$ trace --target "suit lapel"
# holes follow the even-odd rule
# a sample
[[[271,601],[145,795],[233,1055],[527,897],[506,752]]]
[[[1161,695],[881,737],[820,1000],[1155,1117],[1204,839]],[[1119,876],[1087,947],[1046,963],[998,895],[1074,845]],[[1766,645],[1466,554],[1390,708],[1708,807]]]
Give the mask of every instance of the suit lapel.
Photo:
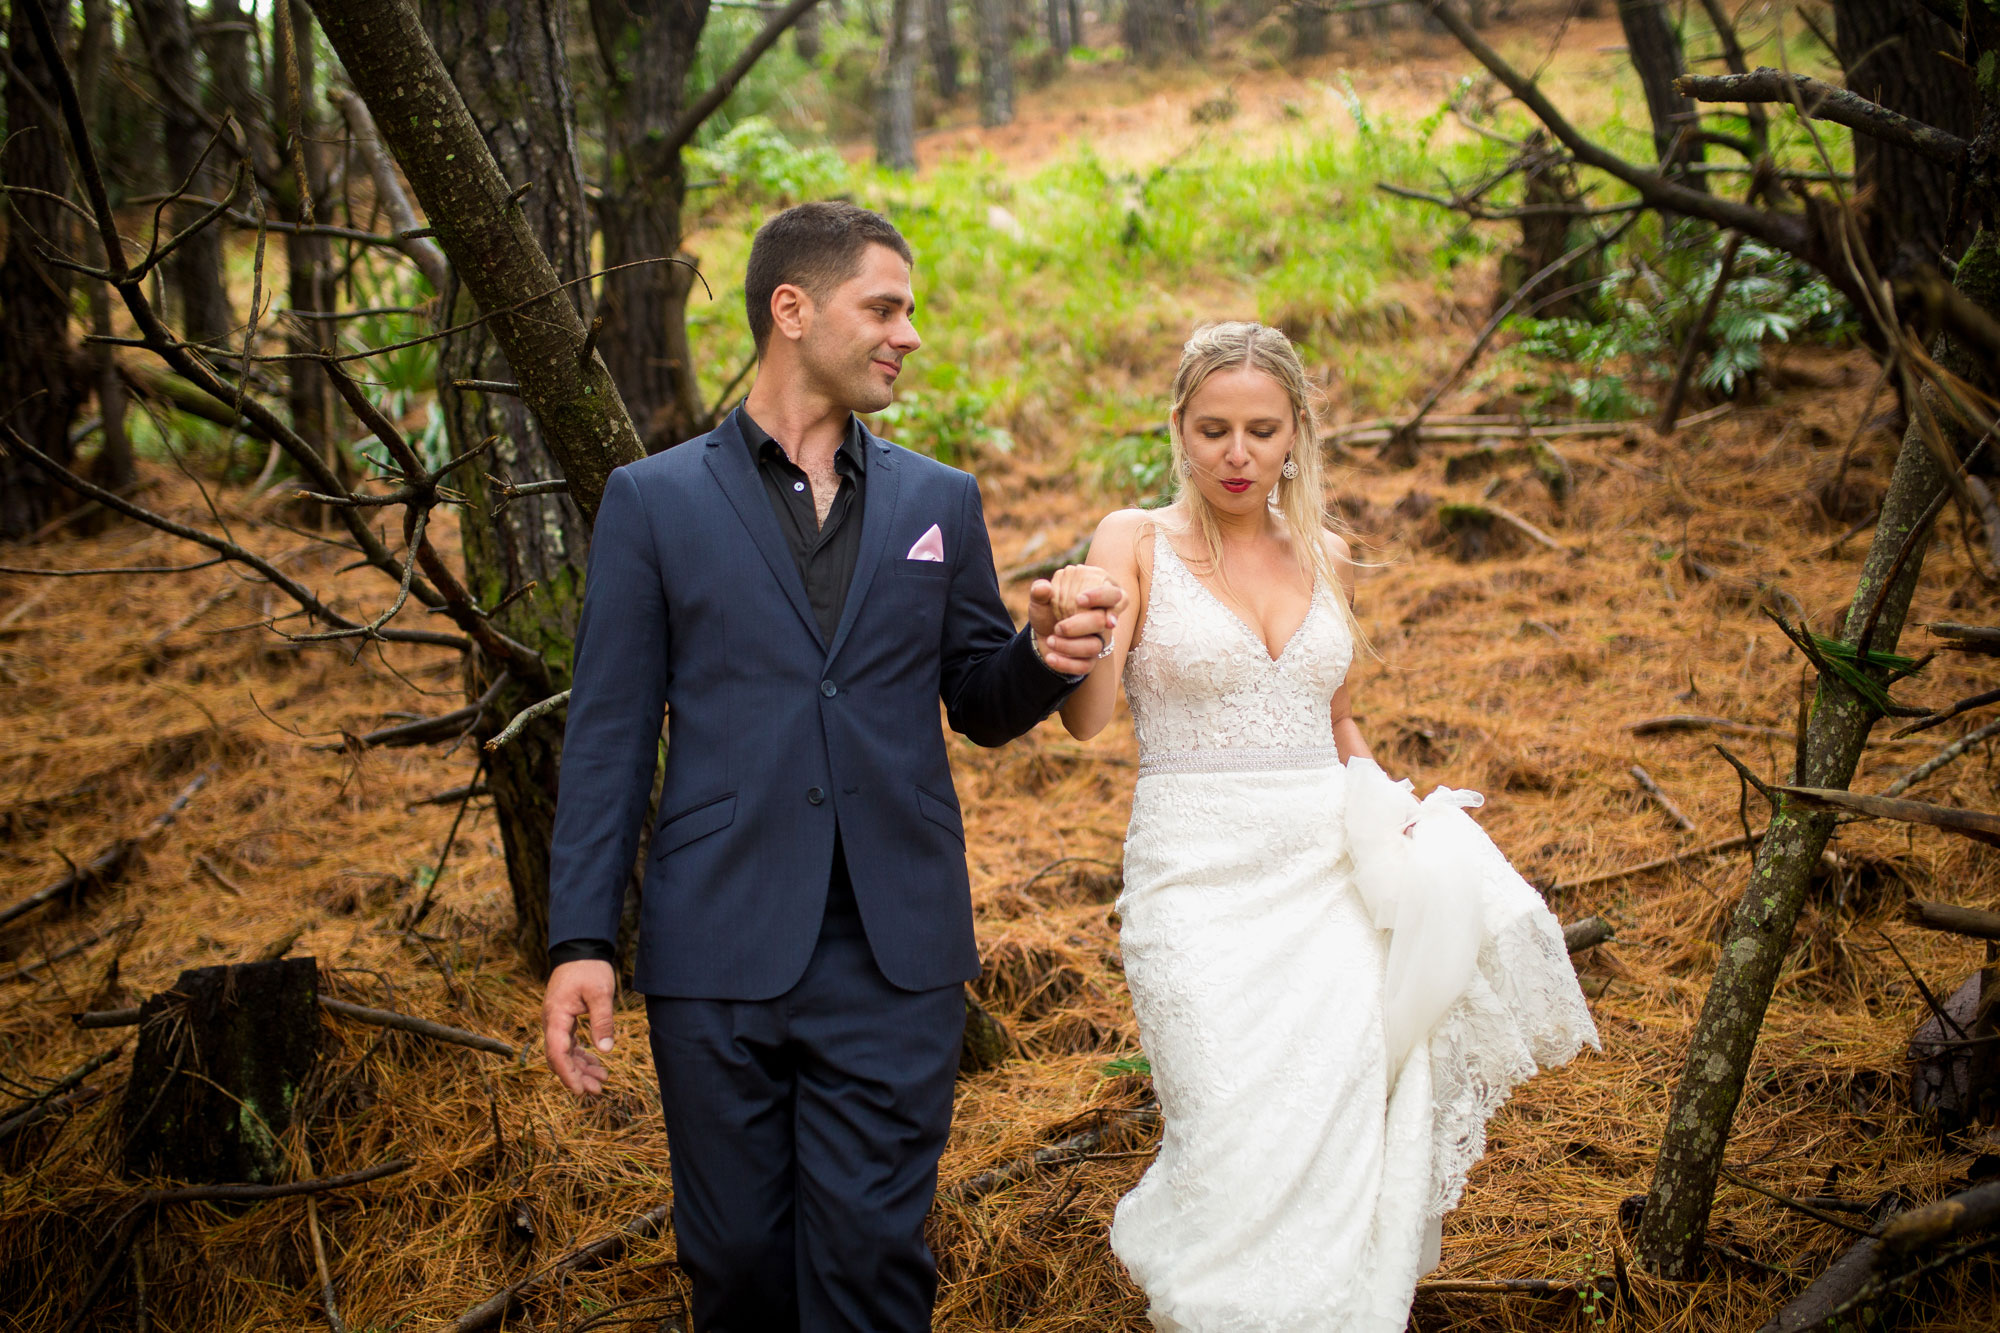
[[[818,643],[825,645],[790,547],[785,540],[733,411],[710,435],[705,452],[706,464],[796,612]]]
[[[829,664],[838,655],[852,628],[885,553],[889,533],[893,526],[899,494],[899,470],[893,449],[863,428],[863,446],[868,452],[862,531],[852,578],[828,654]]]

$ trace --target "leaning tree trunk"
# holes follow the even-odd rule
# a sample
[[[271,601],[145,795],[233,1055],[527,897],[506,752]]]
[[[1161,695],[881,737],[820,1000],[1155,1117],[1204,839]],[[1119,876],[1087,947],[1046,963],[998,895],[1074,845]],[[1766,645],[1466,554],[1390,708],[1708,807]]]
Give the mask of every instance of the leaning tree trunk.
[[[962,57],[955,40],[951,19],[951,0],[927,0],[926,38],[936,91],[941,100],[950,101],[957,96],[959,89],[959,75]]]
[[[1680,39],[1667,13],[1664,0],[1618,0],[1618,16],[1626,36],[1631,59],[1640,78],[1651,119],[1656,156],[1666,174],[1691,187],[1705,190],[1704,177],[1685,168],[1704,159],[1697,104],[1674,89],[1674,81],[1686,72]]]
[[[990,128],[1009,124],[1013,121],[1015,97],[1011,37],[1007,0],[973,0],[978,31],[979,97],[981,124]]]
[[[1912,0],[1835,0],[1836,41],[1849,89],[1891,109],[1971,141],[1978,136],[1979,97],[1967,66],[1936,55],[1958,51],[1958,35]],[[1954,188],[1953,169],[1858,134],[1853,137],[1856,187],[1869,190],[1869,205],[1863,214],[1863,234],[1878,270],[1886,273],[1905,267],[1904,254],[1930,264],[1956,251],[1948,229]]]
[[[1723,1153],[1764,1014],[1773,993],[1813,871],[1835,824],[1832,813],[1803,810],[1781,797],[1754,860],[1749,886],[1734,911],[1675,1094],[1635,1246],[1643,1265],[1667,1278],[1688,1279],[1696,1275]],[[1916,418],[1908,426],[1841,637],[1844,643],[1857,645],[1872,608],[1881,602],[1870,650],[1893,652],[1918,579],[1928,535],[1912,533],[1948,479]],[[1847,788],[1877,713],[1854,690],[1833,676],[1821,674],[1793,785],[1823,788]],[[1982,230],[1959,267],[1957,288],[1991,314],[2000,316],[2000,236]],[[1991,394],[1996,387],[1991,366],[1981,366],[1945,338],[1933,352],[1940,364]],[[1924,402],[1941,421],[1950,418],[1942,397],[1925,385]],[[1913,545],[1899,572],[1894,569],[1906,541]]]
[[[598,343],[649,452],[658,452],[707,429],[686,326],[686,304],[695,279],[691,264],[646,262],[680,254],[686,176],[674,130],[686,107],[686,80],[709,10],[708,0],[591,0],[589,11],[605,73],[604,108],[606,163],[598,210],[605,268],[599,311],[605,322]]]
[[[584,568],[586,533],[611,470],[644,454],[614,382],[589,341],[578,287],[560,289],[558,271],[577,277],[586,265],[586,215],[576,165],[565,48],[566,6],[537,7],[531,0],[463,0],[434,22],[459,78],[455,85],[409,0],[317,0],[321,23],[408,180],[453,268],[456,290],[446,310],[478,308],[491,316],[478,336],[459,335],[445,347],[443,376],[512,379],[520,396],[488,399],[450,389],[442,397],[455,448],[496,436],[495,450],[453,475],[471,499],[461,521],[470,584],[487,608],[536,580],[536,589],[498,613],[498,628],[544,655],[544,678],[503,688],[496,714],[565,688]],[[495,754],[490,782],[498,809],[522,951],[538,970],[547,964],[547,851],[555,804],[560,721],[545,718]],[[483,476],[493,470],[524,479],[566,478],[567,494],[531,498],[500,510]],[[467,685],[477,695],[498,668],[474,659]],[[511,181],[534,186],[518,200]]]
[[[924,0],[893,0],[889,30],[884,43],[878,76],[875,133],[876,159],[881,166],[896,171],[912,171],[916,168],[914,112],[914,92],[917,57],[923,41]]]
[[[79,362],[69,328],[71,277],[67,270],[43,263],[36,251],[35,233],[59,240],[72,232],[69,213],[51,200],[20,194],[11,196],[5,248],[0,254],[0,419],[44,453],[67,464],[73,456],[69,431],[89,373]],[[53,78],[39,56],[25,6],[41,3],[61,42],[70,33],[68,6],[45,0],[11,0],[7,42],[14,58],[5,73],[6,153],[0,157],[0,176],[10,185],[63,195],[70,185],[61,126],[43,118],[57,99]],[[44,472],[11,452],[0,450],[0,539],[18,539],[33,532],[68,504],[69,491],[48,481]]]
[[[227,173],[218,169],[221,152],[209,153],[207,165],[196,171],[210,137],[202,116],[187,0],[135,0],[132,7],[160,93],[160,148],[169,190],[187,181],[194,196],[215,198],[226,188]],[[182,338],[199,342],[220,338],[230,330],[233,321],[224,281],[222,227],[211,225],[184,242],[163,264],[171,293],[176,297]],[[191,224],[206,211],[200,204],[182,203],[171,214],[175,227]]]

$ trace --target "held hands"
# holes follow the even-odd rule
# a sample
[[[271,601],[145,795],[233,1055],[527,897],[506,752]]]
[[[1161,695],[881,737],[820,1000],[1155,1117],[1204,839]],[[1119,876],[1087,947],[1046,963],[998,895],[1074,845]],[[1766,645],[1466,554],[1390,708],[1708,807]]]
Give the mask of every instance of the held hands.
[[[1088,674],[1100,653],[1111,643],[1118,616],[1124,611],[1129,598],[1123,588],[1104,570],[1090,565],[1071,565],[1057,571],[1053,578],[1037,580],[1030,588],[1030,620],[1043,661],[1055,672],[1073,676]]]
[[[613,1046],[615,977],[611,963],[594,959],[580,959],[562,964],[552,971],[546,988],[543,1014],[546,1061],[565,1088],[581,1098],[600,1094],[608,1081],[608,1073],[597,1052],[609,1052]],[[589,1044],[575,1038],[575,1019],[587,1014],[589,1019]]]

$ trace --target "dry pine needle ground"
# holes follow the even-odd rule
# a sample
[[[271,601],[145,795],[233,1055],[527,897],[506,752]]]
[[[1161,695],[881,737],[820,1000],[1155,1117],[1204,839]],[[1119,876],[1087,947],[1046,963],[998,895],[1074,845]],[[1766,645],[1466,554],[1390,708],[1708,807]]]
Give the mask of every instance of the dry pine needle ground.
[[[538,1063],[538,984],[516,965],[494,816],[475,800],[450,850],[421,939],[396,929],[436,864],[453,806],[408,804],[470,780],[474,747],[344,754],[338,742],[402,711],[445,712],[459,701],[453,664],[425,651],[298,651],[250,628],[275,607],[261,587],[214,568],[175,578],[0,579],[0,898],[15,901],[149,821],[200,772],[212,778],[124,880],[68,914],[30,916],[8,934],[3,970],[102,932],[102,939],[30,976],[0,982],[0,1069],[19,1096],[128,1035],[73,1030],[68,1013],[138,1002],[188,967],[245,960],[282,946],[318,957],[335,992],[498,1036],[524,1047],[523,1063],[329,1019],[328,1050],[289,1148],[300,1178],[412,1157],[409,1172],[318,1200],[318,1223],[347,1327],[438,1329],[496,1289],[667,1198],[667,1161],[639,1009],[625,1009],[612,1092],[587,1108],[568,1101]],[[1628,722],[1683,711],[1787,727],[1796,714],[1801,666],[1756,604],[1787,594],[1825,631],[1847,601],[1867,534],[1829,550],[1854,517],[1816,499],[1865,404],[1865,366],[1831,354],[1799,359],[1832,388],[1744,409],[1662,443],[1648,432],[1562,444],[1575,484],[1559,504],[1528,470],[1503,468],[1493,498],[1554,535],[1567,551],[1494,548],[1461,561],[1437,525],[1437,502],[1478,499],[1491,478],[1446,483],[1440,445],[1410,472],[1359,462],[1338,479],[1339,498],[1374,558],[1359,609],[1382,658],[1356,667],[1359,719],[1390,771],[1486,792],[1485,827],[1545,887],[1737,832],[1738,784],[1709,746],[1719,738],[1773,778],[1790,758],[1781,742],[1691,734],[1633,738]],[[1052,725],[995,753],[954,740],[986,970],[977,992],[1018,1039],[1014,1061],[962,1083],[932,1236],[941,1259],[940,1329],[1142,1330],[1143,1305],[1104,1243],[1111,1207],[1143,1170],[1154,1131],[1127,1128],[1090,1161],[1052,1166],[969,1204],[950,1198],[969,1179],[1145,1101],[1145,1079],[1106,1067],[1138,1053],[1109,906],[1135,769],[1128,722],[1079,747]],[[1972,1145],[1934,1141],[1907,1106],[1904,1048],[1923,1006],[1882,930],[1936,990],[1952,989],[1979,961],[1976,946],[1898,924],[1906,897],[2000,907],[1995,853],[1931,830],[1850,825],[1797,933],[1728,1152],[1733,1168],[1779,1193],[1936,1198],[1975,1169]],[[1669,1094],[1746,861],[1741,853],[1550,896],[1559,916],[1611,915],[1620,935],[1580,961],[1606,1050],[1529,1084],[1493,1123],[1489,1152],[1446,1230],[1444,1276],[1586,1278],[1615,1270],[1621,1201],[1646,1189]],[[138,1326],[174,1331],[320,1326],[319,1286],[303,1200],[254,1206],[172,1205],[148,1218],[91,1326]],[[121,1056],[94,1080],[113,1094],[0,1147],[0,1330],[57,1330],[73,1313],[134,1186],[115,1175]],[[1732,1184],[1718,1197],[1709,1277],[1685,1288],[1633,1278],[1633,1305],[1594,1312],[1570,1300],[1422,1297],[1417,1328],[1752,1328],[1839,1252],[1847,1237]],[[1021,450],[982,472],[1000,561],[1073,541],[1111,501],[1073,485],[1064,449],[1028,433]],[[518,1326],[567,1329],[621,1301],[653,1328],[685,1292],[666,1237],[530,1300]],[[1934,540],[1913,620],[1994,621],[1996,596],[1975,574],[1955,514]],[[1917,1292],[1905,1326],[1933,1330],[1993,1327],[2000,1314],[1990,1260]],[[117,524],[96,535],[8,553],[10,561],[68,567],[185,561],[172,540]],[[1992,754],[1975,751],[1911,793],[1948,804],[1995,808]],[[1870,750],[1855,786],[1875,791],[1980,719]],[[1850,474],[1863,513],[1885,480],[1896,440],[1878,427],[1862,432]],[[292,566],[361,607],[383,594],[367,572],[337,575],[338,558],[304,549]],[[1903,693],[1941,702],[1985,686],[1965,660],[1946,654]],[[1698,826],[1682,834],[1633,785],[1629,765],[1642,763]],[[186,480],[157,473],[151,502],[198,519],[207,506]],[[246,513],[237,525],[266,551],[307,545]]]

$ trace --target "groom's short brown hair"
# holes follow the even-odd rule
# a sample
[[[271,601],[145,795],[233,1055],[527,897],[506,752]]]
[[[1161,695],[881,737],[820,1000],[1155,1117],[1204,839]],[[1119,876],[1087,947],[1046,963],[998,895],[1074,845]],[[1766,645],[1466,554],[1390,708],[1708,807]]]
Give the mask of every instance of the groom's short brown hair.
[[[758,355],[763,355],[772,328],[771,299],[779,285],[794,284],[817,298],[857,273],[868,245],[881,245],[895,252],[907,263],[914,263],[911,249],[894,225],[881,215],[846,202],[818,201],[797,205],[765,221],[754,238],[746,272],[745,295],[749,325]]]

